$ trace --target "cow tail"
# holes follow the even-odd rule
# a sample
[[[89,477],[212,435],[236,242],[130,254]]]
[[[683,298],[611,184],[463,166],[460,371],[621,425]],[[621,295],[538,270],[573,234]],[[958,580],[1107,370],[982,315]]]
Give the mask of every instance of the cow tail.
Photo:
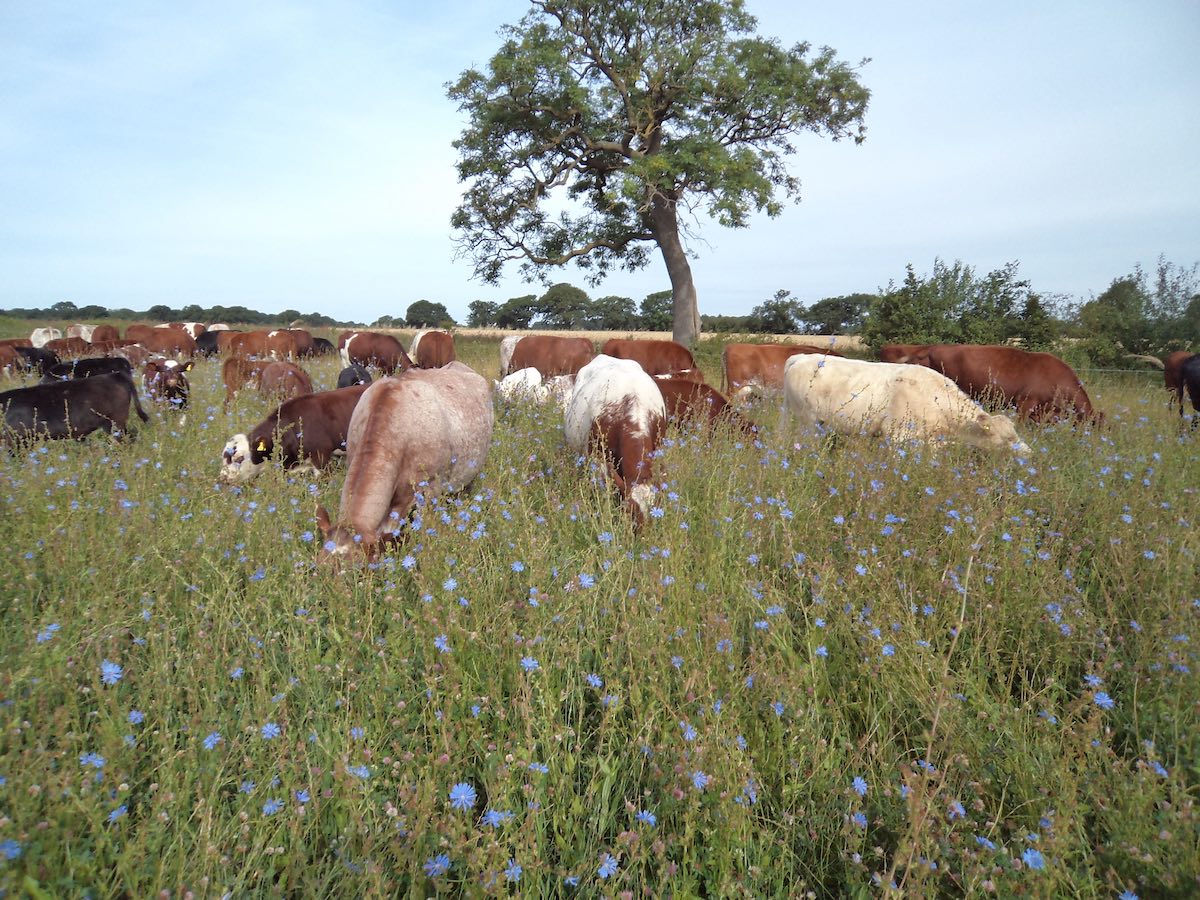
[[[128,389],[129,389],[134,406],[137,414],[143,423],[148,422],[149,418],[141,405],[137,389],[131,375],[127,373],[121,373]]]

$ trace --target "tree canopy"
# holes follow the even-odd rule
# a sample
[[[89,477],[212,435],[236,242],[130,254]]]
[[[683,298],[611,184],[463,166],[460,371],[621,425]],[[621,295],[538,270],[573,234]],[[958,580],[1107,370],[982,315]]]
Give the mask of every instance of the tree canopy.
[[[654,245],[661,251],[672,287],[673,331],[676,340],[692,345],[700,329],[696,292],[684,244],[682,214],[702,212],[728,227],[744,227],[754,211],[778,216],[785,200],[800,200],[800,182],[784,166],[795,136],[806,131],[861,142],[869,93],[855,71],[826,47],[814,53],[806,42],[789,48],[755,34],[756,21],[738,0],[533,0],[531,11],[516,25],[502,28],[503,42],[484,72],[468,69],[447,90],[469,119],[457,142],[459,177],[469,184],[452,219],[461,253],[473,261],[476,276],[494,284],[508,262],[518,262],[525,277],[546,277],[541,268],[575,263],[597,284],[613,266],[634,270],[647,265]]]

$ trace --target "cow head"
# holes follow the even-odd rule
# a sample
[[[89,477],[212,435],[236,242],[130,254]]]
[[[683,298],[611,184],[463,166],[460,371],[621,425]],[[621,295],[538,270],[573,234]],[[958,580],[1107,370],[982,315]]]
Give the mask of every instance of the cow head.
[[[317,559],[318,563],[331,564],[336,570],[344,562],[356,557],[369,562],[376,560],[381,550],[395,539],[395,535],[384,535],[392,541],[371,536],[359,535],[349,526],[335,526],[331,521],[327,511],[322,505],[316,508],[316,520],[322,539]]]
[[[1010,450],[1017,454],[1032,454],[1032,448],[1020,439],[1012,422],[1006,415],[991,415],[981,411],[968,425],[963,436],[966,442],[986,450]]]
[[[271,454],[272,442],[266,438],[259,439],[256,447],[251,447],[249,437],[242,432],[230,438],[225,447],[222,456],[223,462],[220,476],[222,480],[231,483],[244,483],[250,481],[264,468],[266,458]]]

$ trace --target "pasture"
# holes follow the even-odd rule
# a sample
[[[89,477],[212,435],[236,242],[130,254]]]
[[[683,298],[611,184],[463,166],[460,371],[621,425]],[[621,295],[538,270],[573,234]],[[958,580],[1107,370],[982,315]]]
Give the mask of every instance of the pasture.
[[[554,406],[500,408],[485,470],[468,492],[420,507],[395,555],[355,572],[316,569],[315,505],[337,509],[343,467],[318,477],[271,469],[247,487],[222,486],[216,478],[226,438],[259,422],[269,405],[248,391],[224,414],[218,361],[198,361],[186,422],[158,408],[130,441],[49,442],[0,455],[0,728],[0,891],[44,896],[354,896],[377,895],[780,896],[976,895],[1066,897],[1193,896],[1200,887],[1198,664],[1200,589],[1200,436],[1182,436],[1159,381],[1084,376],[1094,403],[1109,416],[1103,430],[1017,425],[1034,452],[1025,460],[960,447],[891,449],[875,441],[782,432],[776,400],[752,407],[761,439],[671,430],[654,474],[662,487],[650,523],[635,535],[613,495],[565,445]],[[498,339],[458,337],[458,359],[495,378]],[[705,342],[696,355],[711,384],[720,386],[719,343]],[[331,358],[307,365],[319,390],[332,387],[340,364]]]

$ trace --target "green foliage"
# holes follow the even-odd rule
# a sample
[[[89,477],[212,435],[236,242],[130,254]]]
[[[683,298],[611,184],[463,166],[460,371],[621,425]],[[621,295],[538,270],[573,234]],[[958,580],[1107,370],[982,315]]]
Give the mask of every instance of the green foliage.
[[[586,328],[591,311],[592,301],[584,290],[566,283],[560,283],[552,286],[538,299],[539,316],[538,325],[543,328],[575,330]]]
[[[671,311],[672,301],[672,292],[668,290],[649,293],[641,302],[639,312],[641,328],[648,331],[667,331],[671,329],[672,321]]]
[[[877,298],[876,294],[854,293],[850,295],[826,298],[816,302],[802,311],[799,316],[806,334],[840,334],[847,335],[856,334],[861,331],[865,315]]]
[[[634,302],[631,298],[613,295],[608,295],[592,302],[587,327],[592,330],[635,330],[641,327]]]
[[[755,210],[777,216],[784,200],[799,198],[799,182],[783,165],[796,136],[807,131],[861,142],[868,94],[855,71],[826,47],[813,55],[806,43],[787,49],[754,34],[756,23],[739,0],[669,0],[649,5],[633,0],[538,0],[519,24],[502,28],[503,43],[484,71],[466,70],[447,89],[469,121],[457,142],[459,177],[469,185],[452,219],[461,253],[472,261],[477,278],[496,283],[508,262],[518,262],[526,276],[545,277],[542,267],[576,263],[595,284],[614,266],[637,270],[649,261],[649,247],[657,243],[667,265],[676,304],[687,302],[694,314],[695,292],[679,233],[678,206],[697,207],[726,227],[743,227]]]
[[[501,328],[520,329],[526,329],[530,327],[533,320],[541,310],[536,295],[525,295],[520,297],[511,298],[499,307],[496,313],[496,325]]]
[[[1020,341],[1022,348],[1031,351],[1049,351],[1054,348],[1060,330],[1058,324],[1046,310],[1039,295],[1035,293],[1029,292],[1019,315],[1015,335]]]
[[[791,334],[800,330],[804,311],[803,305],[797,300],[792,298],[790,291],[781,289],[776,291],[774,297],[753,308],[749,317],[750,329],[755,332],[777,334]]]
[[[421,299],[409,305],[404,321],[410,327],[451,327],[457,324],[443,304]]]
[[[471,301],[468,307],[467,327],[478,328],[491,327],[496,325],[500,307],[498,303],[481,300]]]

